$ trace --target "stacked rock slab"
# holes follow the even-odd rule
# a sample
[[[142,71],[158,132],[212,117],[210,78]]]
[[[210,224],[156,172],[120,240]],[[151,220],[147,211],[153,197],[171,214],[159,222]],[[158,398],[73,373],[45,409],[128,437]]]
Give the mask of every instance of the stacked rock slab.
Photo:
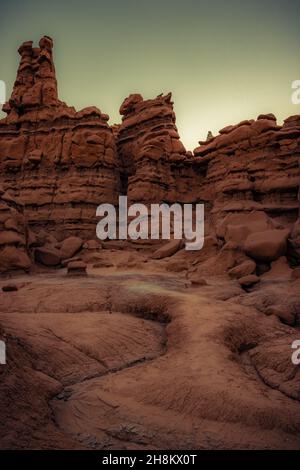
[[[175,115],[171,98],[171,93],[164,95],[160,95],[151,100],[144,100],[140,94],[134,94],[125,99],[120,108],[122,119],[121,125],[114,128],[121,167],[123,193],[127,193],[129,200],[146,203],[159,202],[188,202],[194,200],[201,177],[195,171],[193,167],[193,159],[191,153],[187,153],[180,139],[175,123]]]
[[[115,140],[108,124],[108,116],[95,107],[86,108],[79,112],[59,100],[57,94],[57,87],[52,55],[53,41],[48,37],[42,37],[38,47],[32,47],[32,42],[25,42],[19,49],[21,59],[14,88],[9,102],[4,105],[3,109],[8,116],[0,122],[0,178],[5,190],[22,201],[29,226],[37,233],[41,227],[61,238],[73,233],[90,238],[95,234],[95,217],[96,207],[102,202],[116,203],[119,192],[119,176],[116,152]]]
[[[14,270],[23,270],[27,271],[30,267],[31,261],[27,253],[27,233],[28,235],[26,224],[22,212],[22,208],[0,187],[0,273],[5,273]]]
[[[155,202],[205,202],[206,232],[216,237],[216,243],[228,251],[238,250],[265,263],[274,261],[274,257],[288,255],[292,262],[299,263],[300,255],[299,186],[300,116],[293,116],[285,120],[283,126],[277,125],[275,115],[269,114],[222,129],[216,138],[211,135],[192,153],[186,151],[180,140],[176,126],[171,94],[161,95],[149,101],[138,94],[129,95],[121,106],[122,124],[108,127],[108,116],[93,106],[78,112],[58,99],[57,85],[52,53],[53,45],[51,38],[44,36],[37,47],[33,47],[31,42],[25,42],[19,49],[21,60],[11,98],[3,107],[8,116],[0,122],[0,182],[3,186],[3,191],[15,201],[20,201],[29,228],[38,235],[52,231],[54,245],[71,236],[79,236],[82,241],[95,238],[96,218],[96,207],[101,203],[117,204],[119,194],[127,194],[130,202],[142,202],[148,204]],[[263,258],[265,240],[272,240],[274,252]],[[242,263],[250,261],[238,253],[238,260]],[[230,269],[237,267],[230,262]],[[242,266],[237,272],[245,272]]]

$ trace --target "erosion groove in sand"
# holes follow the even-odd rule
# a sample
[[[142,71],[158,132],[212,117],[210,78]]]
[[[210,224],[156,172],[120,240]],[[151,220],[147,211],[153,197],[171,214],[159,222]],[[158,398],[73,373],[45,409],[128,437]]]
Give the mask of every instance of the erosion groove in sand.
[[[27,426],[33,434],[33,447],[51,447],[51,439],[40,429],[43,421],[53,436],[53,445],[92,448],[164,448],[246,448],[299,448],[300,414],[299,397],[294,397],[265,378],[267,369],[271,373],[274,354],[269,357],[270,367],[264,360],[264,369],[260,370],[260,356],[292,334],[292,329],[264,316],[251,307],[243,306],[236,302],[236,296],[226,300],[218,300],[227,284],[214,285],[215,298],[207,294],[209,287],[185,288],[183,281],[177,280],[178,290],[168,288],[172,277],[142,273],[132,273],[129,279],[123,272],[82,279],[69,279],[63,287],[57,278],[45,275],[38,277],[34,284],[44,302],[38,309],[32,294],[32,285],[19,280],[21,288],[13,294],[14,314],[2,296],[0,320],[10,341],[18,351],[23,364],[14,364],[20,375],[26,366],[31,372],[25,376],[19,406],[13,407],[12,424],[21,406],[43,402],[36,419],[28,418]],[[95,303],[109,308],[91,312],[86,311],[85,295],[87,291],[95,297]],[[43,391],[43,396],[36,397],[31,387],[37,380]],[[75,313],[70,312],[68,303],[71,295],[76,305]],[[250,367],[241,357],[252,354]],[[118,296],[112,293],[112,286],[118,284]],[[7,446],[12,436],[7,436]],[[255,366],[257,374],[252,373]]]

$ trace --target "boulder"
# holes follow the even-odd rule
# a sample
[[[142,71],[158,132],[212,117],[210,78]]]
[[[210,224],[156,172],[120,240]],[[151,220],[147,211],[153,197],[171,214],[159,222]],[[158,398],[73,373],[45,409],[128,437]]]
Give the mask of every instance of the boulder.
[[[183,245],[183,241],[181,240],[172,240],[167,243],[158,249],[152,254],[152,258],[155,259],[161,259],[172,256],[174,254],[180,249],[181,249]]]
[[[224,239],[228,242],[230,241],[235,242],[239,245],[242,245],[247,236],[253,233],[259,232],[271,229],[273,228],[273,222],[264,212],[260,211],[254,211],[249,213],[238,213],[228,214],[217,226],[217,236]]]
[[[67,274],[70,275],[87,275],[87,264],[82,261],[71,261],[73,262],[69,262],[67,266]]]
[[[241,278],[238,280],[239,284],[243,287],[250,287],[260,282],[260,278],[258,276],[251,274],[246,276],[245,276]]]
[[[257,232],[249,235],[246,239],[244,246],[244,250],[247,255],[255,259],[269,262],[277,259],[281,256],[285,255],[287,248],[287,239],[289,234],[289,230],[283,229],[285,230],[268,230],[261,232]]]
[[[202,277],[201,278],[197,272],[193,273],[191,273],[188,278],[188,279],[191,283],[191,285],[196,286],[207,286],[208,284],[206,280]]]
[[[9,218],[5,220],[4,224],[4,228],[7,230],[12,230],[18,232],[19,230],[18,225],[16,220],[12,218]]]
[[[238,279],[249,275],[255,272],[256,268],[256,263],[252,260],[247,260],[236,266],[234,267],[229,270],[228,273],[230,277]]]
[[[67,267],[70,262],[77,261],[82,261],[82,258],[78,256],[77,256],[70,258],[66,259],[61,262],[62,267]]]
[[[61,256],[60,251],[54,248],[43,247],[39,247],[35,249],[35,260],[40,263],[46,266],[56,266],[60,264],[61,260]]]
[[[74,108],[59,100],[53,54],[53,41],[43,37],[36,48],[30,40],[19,48],[20,61],[11,96],[4,107],[7,117],[1,120],[0,161],[0,179],[9,189],[11,195],[17,194],[20,201],[26,201],[26,214],[30,227],[37,233],[43,230],[50,231],[60,240],[74,234],[89,239],[95,235],[95,215],[97,206],[103,202],[116,204],[119,192],[119,174],[116,144],[112,131],[108,123],[108,116],[95,107],[89,107],[77,112]],[[38,246],[44,246],[46,242],[42,236]],[[73,254],[63,252],[63,257],[71,257]],[[19,183],[25,180],[30,183],[25,185]],[[9,223],[10,230],[14,230],[15,226]],[[15,131],[11,134],[12,125]]]
[[[60,253],[61,259],[65,259],[72,258],[81,248],[83,244],[83,240],[79,237],[71,236],[64,240],[61,244]]]
[[[14,246],[7,246],[2,250],[0,252],[0,272],[4,272],[17,269],[28,271],[31,265],[31,261],[28,255],[23,248],[18,248]]]
[[[187,270],[188,268],[188,264],[187,262],[183,260],[179,260],[175,259],[176,260],[171,259],[171,260],[167,262],[166,266],[166,270],[170,272],[174,272],[179,273]]]
[[[289,266],[286,257],[280,257],[275,261],[271,263],[271,268],[266,273],[262,275],[262,279],[265,280],[280,280],[282,281],[291,280],[292,270]]]

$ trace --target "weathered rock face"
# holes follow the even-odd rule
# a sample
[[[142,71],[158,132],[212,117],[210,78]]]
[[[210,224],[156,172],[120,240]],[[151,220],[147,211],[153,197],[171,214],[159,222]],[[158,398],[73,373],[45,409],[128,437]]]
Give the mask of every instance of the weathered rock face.
[[[64,255],[59,244],[63,239],[78,236],[83,241],[94,238],[96,225],[96,208],[101,202],[117,204],[119,194],[127,194],[130,202],[150,203],[155,202],[205,202],[206,234],[216,237],[219,250],[216,263],[212,258],[207,269],[232,270],[247,274],[254,261],[259,273],[264,272],[266,266],[281,256],[287,256],[294,265],[300,262],[299,188],[300,170],[300,116],[292,116],[285,121],[283,126],[278,126],[273,114],[260,115],[257,120],[244,121],[234,126],[225,127],[216,138],[211,135],[193,153],[187,152],[180,140],[176,126],[171,94],[161,95],[151,100],[144,100],[140,94],[129,95],[121,106],[122,123],[109,127],[108,116],[93,106],[78,112],[59,100],[52,54],[53,42],[49,37],[43,37],[37,47],[33,47],[31,42],[24,43],[19,50],[21,60],[11,99],[3,106],[8,118],[0,120],[0,180],[6,193],[21,203],[29,229],[36,233],[38,240],[35,259],[47,265],[57,265],[71,255]],[[269,245],[269,236],[274,246],[267,257],[265,246]],[[52,232],[55,239],[49,242],[42,233]],[[283,240],[277,240],[278,234],[285,234]]]
[[[14,200],[0,187],[0,273],[4,273],[13,270],[23,270],[27,271],[30,267],[31,261],[27,253],[27,249],[28,239],[26,226],[22,210]]]
[[[33,48],[31,42],[24,43],[19,50],[21,61],[11,98],[3,107],[8,116],[0,122],[0,177],[5,189],[22,201],[29,226],[37,233],[41,227],[54,232],[60,239],[70,234],[83,234],[90,237],[94,235],[96,222],[95,217],[96,206],[103,202],[116,203],[119,192],[119,177],[115,141],[111,130],[107,123],[109,117],[93,106],[79,112],[58,100],[55,73],[52,56],[52,39],[45,37],[40,40],[39,48]]]
[[[201,196],[203,200],[212,202],[212,219],[216,227],[230,214],[234,214],[235,220],[233,224],[229,224],[229,230],[221,236],[226,242],[233,241],[238,245],[250,234],[271,229],[290,229],[291,233],[287,248],[289,257],[295,261],[299,255],[299,201],[298,197],[300,174],[299,167],[300,145],[300,116],[293,116],[285,120],[284,126],[277,126],[275,117],[271,114],[259,116],[257,120],[244,121],[235,126],[229,126],[221,130],[219,135],[206,142],[200,142],[200,147],[196,148],[194,152],[196,163],[205,170],[206,176],[201,185]],[[282,248],[278,252],[278,256],[287,250]]]
[[[195,192],[199,179],[193,168],[193,162],[191,154],[187,153],[180,139],[175,123],[175,115],[170,93],[165,96],[161,95],[151,100],[144,100],[140,94],[134,94],[125,99],[120,109],[120,113],[123,117],[121,126],[114,126],[114,131],[117,141],[118,154],[120,159],[123,187],[123,192],[128,194],[129,200],[149,203],[165,201],[172,202],[178,201],[185,202],[194,200]]]
[[[215,201],[213,212],[219,217],[231,212],[263,211],[273,218],[278,219],[287,224],[293,224],[298,216],[299,204],[297,197],[299,185],[300,127],[300,116],[287,119],[283,126],[277,126],[275,118],[271,115],[265,115],[251,121],[245,121],[235,126],[230,126],[220,131],[219,135],[195,149],[194,154],[198,165],[204,167],[206,172],[206,177],[202,184],[201,191],[203,199]]]

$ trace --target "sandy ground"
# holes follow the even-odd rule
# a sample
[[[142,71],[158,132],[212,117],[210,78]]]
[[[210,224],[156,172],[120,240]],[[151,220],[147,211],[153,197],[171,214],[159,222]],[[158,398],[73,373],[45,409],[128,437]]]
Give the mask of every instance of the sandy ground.
[[[276,318],[264,315],[257,306],[247,305],[250,294],[244,293],[235,282],[221,276],[207,278],[207,286],[191,287],[180,274],[171,274],[150,264],[130,269],[118,268],[89,269],[88,277],[67,277],[65,270],[16,277],[8,281],[18,285],[18,291],[0,294],[0,327],[7,344],[8,362],[0,371],[0,448],[44,448],[135,449],[300,449],[300,370],[291,365],[291,345],[294,339],[300,339],[298,330],[283,324]],[[257,304],[261,299],[259,289],[255,298]],[[1,279],[0,286],[7,284],[8,279]]]

